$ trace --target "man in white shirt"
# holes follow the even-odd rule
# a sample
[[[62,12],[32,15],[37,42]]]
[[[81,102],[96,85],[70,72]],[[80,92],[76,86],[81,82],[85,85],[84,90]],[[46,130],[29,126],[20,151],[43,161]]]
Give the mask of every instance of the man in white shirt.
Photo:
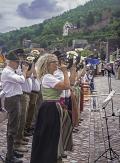
[[[21,83],[21,85],[23,93],[21,96],[21,105],[20,120],[19,127],[17,135],[17,137],[15,145],[15,150],[19,152],[27,152],[28,150],[21,145],[27,145],[27,142],[23,140],[25,140],[24,135],[24,131],[26,120],[28,110],[30,99],[30,95],[32,88],[32,79],[30,77],[32,73],[32,67],[31,69],[27,71],[26,76],[25,82],[23,83]],[[25,63],[21,65],[21,71],[23,74],[22,70],[24,66],[24,65],[28,65],[29,64]]]
[[[14,51],[10,51],[6,57],[7,61],[7,65],[4,69],[2,73],[1,78],[2,88],[5,95],[5,108],[8,113],[8,117],[7,132],[7,151],[5,163],[13,163],[11,162],[18,163],[22,163],[22,160],[17,159],[15,156],[14,144],[19,125],[19,114],[21,107],[21,101],[20,103],[22,91],[21,83],[23,83],[25,82],[26,74],[28,67],[26,66],[24,66],[23,70],[23,74],[21,75],[16,74],[16,69],[18,68],[19,64],[19,58],[16,52]]]

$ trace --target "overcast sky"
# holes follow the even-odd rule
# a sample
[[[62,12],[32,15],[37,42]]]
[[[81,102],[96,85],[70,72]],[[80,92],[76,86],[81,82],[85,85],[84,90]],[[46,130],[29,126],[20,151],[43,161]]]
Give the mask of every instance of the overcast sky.
[[[84,4],[90,0],[0,0],[0,32],[6,32],[11,30],[18,29],[21,27],[29,26],[35,24],[41,23],[43,20],[53,17],[51,16],[56,16],[65,11],[76,7],[79,5]]]

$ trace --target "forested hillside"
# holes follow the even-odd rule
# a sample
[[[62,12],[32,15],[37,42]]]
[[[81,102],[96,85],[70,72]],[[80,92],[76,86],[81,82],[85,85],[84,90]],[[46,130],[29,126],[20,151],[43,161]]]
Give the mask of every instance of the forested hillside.
[[[44,48],[48,47],[51,48],[59,45],[64,46],[71,46],[72,40],[75,39],[79,39],[86,38],[91,41],[93,40],[100,39],[112,38],[116,38],[120,37],[120,0],[91,0],[83,6],[79,6],[76,8],[66,12],[61,15],[52,18],[48,20],[46,20],[42,23],[28,27],[21,28],[20,30],[11,31],[4,34],[0,33],[0,45],[4,45],[9,49],[10,49],[23,46],[22,45],[22,41],[24,38],[32,40],[32,42],[38,43]],[[73,24],[76,29],[80,29],[76,32],[76,31],[71,32],[68,36],[63,37],[62,32],[63,34],[63,25],[64,25],[66,21],[67,21]]]

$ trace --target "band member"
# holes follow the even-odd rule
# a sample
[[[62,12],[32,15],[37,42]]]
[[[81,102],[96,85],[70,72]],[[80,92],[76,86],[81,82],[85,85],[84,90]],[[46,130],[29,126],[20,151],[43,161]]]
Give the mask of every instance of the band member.
[[[31,163],[57,163],[57,158],[58,146],[60,134],[60,118],[58,109],[59,105],[58,101],[60,100],[60,95],[62,90],[65,90],[70,88],[70,84],[66,66],[65,65],[61,65],[61,70],[63,71],[64,77],[64,81],[61,81],[54,76],[53,74],[56,69],[57,71],[58,64],[58,60],[56,56],[52,54],[43,54],[38,61],[39,63],[37,69],[38,75],[39,77],[42,81],[42,90],[43,102],[40,107],[39,110],[38,117],[34,133],[32,147],[31,159]]]
[[[58,153],[58,157],[59,159],[62,158],[66,158],[67,156],[64,151],[67,150],[67,151],[71,151],[73,145],[72,138],[72,131],[73,127],[72,126],[72,122],[68,113],[68,107],[65,102],[66,98],[66,97],[70,92],[70,90],[63,90],[60,96],[60,102],[62,109],[62,110],[60,109],[61,114],[60,114],[61,116],[60,117],[62,129],[61,127],[61,133],[59,143]],[[63,54],[59,51],[55,51],[53,54],[55,54],[57,57],[59,62],[59,66],[58,67],[63,63],[65,63],[65,55]],[[62,71],[58,68],[54,73],[54,76],[58,79],[62,81],[64,81],[64,75]]]
[[[39,92],[40,90],[40,84],[37,78],[37,74],[35,69],[35,65],[33,68],[33,72],[31,76],[32,84],[32,90],[30,94],[30,99],[28,111],[27,116],[25,128],[26,132],[26,136],[28,133],[28,135],[32,135],[33,131],[32,124],[33,117],[36,112],[36,108],[37,110],[36,105],[37,101]]]
[[[30,77],[31,77],[33,67],[32,65],[31,69],[28,69],[27,73],[26,71],[26,77],[25,82],[21,84],[22,89],[23,93],[21,96],[21,106],[20,119],[19,130],[18,128],[17,139],[15,145],[15,147],[16,151],[21,152],[26,152],[29,150],[22,145],[27,145],[27,143],[28,142],[24,141],[24,134],[25,134],[24,132],[26,120],[28,110],[29,106],[30,99],[30,95],[32,88],[32,81]],[[23,69],[24,65],[28,65],[27,62],[21,65],[21,70]]]
[[[25,82],[26,74],[28,67],[26,66],[23,67],[23,74],[21,75],[16,74],[16,72],[15,72],[19,65],[19,58],[16,52],[14,51],[10,51],[6,57],[7,61],[7,65],[4,69],[1,76],[2,88],[5,94],[5,109],[7,110],[8,114],[7,134],[7,150],[6,159],[5,163],[13,163],[11,162],[18,163],[22,163],[22,160],[17,159],[15,156],[16,155],[14,147],[14,143],[16,139],[16,135],[18,130],[19,124],[19,115],[21,108],[21,102],[22,89],[21,84]]]

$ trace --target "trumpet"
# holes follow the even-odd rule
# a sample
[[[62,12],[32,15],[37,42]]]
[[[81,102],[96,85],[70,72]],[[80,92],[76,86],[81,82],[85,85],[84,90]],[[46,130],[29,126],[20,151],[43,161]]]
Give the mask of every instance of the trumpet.
[[[40,52],[37,50],[32,50],[26,58],[24,62],[23,61],[23,65],[24,63],[29,65],[28,71],[29,70],[31,69],[33,63],[37,63],[36,62],[38,59],[40,55]]]
[[[26,59],[27,62],[29,63],[33,63],[35,59],[36,58],[32,56],[28,56]]]
[[[28,72],[30,70],[34,61],[35,57],[29,56],[27,57],[23,60],[21,62],[21,67],[22,69],[22,65],[28,65]]]
[[[37,50],[35,49],[31,51],[29,57],[28,55],[27,60],[30,62],[32,62],[36,63],[36,62],[40,56],[40,52]]]
[[[26,65],[27,64],[29,66],[28,71],[31,69],[33,63],[37,63],[36,62],[38,59],[40,55],[40,52],[37,50],[35,49],[33,50],[25,55],[23,56],[25,57],[21,59],[21,68],[22,66],[22,65]]]
[[[21,66],[24,65],[28,64],[27,65],[29,66],[28,71],[32,68],[32,64],[34,63],[35,57],[31,56],[28,56],[28,58],[27,56],[25,60],[21,62]]]
[[[35,63],[39,57],[40,56],[40,52],[37,50],[32,50],[27,56],[25,60],[27,63],[33,63],[34,62]]]

